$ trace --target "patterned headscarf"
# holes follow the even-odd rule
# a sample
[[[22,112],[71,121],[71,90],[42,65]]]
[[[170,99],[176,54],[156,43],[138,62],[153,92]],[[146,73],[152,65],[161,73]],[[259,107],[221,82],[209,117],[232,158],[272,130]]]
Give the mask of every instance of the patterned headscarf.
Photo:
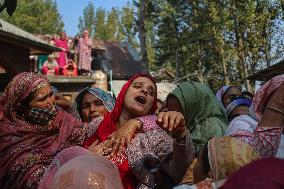
[[[225,94],[230,87],[230,86],[225,85],[223,86],[217,91],[216,96],[217,98],[221,103],[222,104],[223,95]]]
[[[254,97],[253,100],[252,105],[250,109],[250,113],[252,117],[253,117],[258,121],[260,121],[263,115],[265,107],[269,98],[274,91],[284,82],[284,74],[280,75],[279,75],[271,79],[267,82],[256,92]]]
[[[22,102],[24,100],[32,93],[44,86],[50,85],[48,79],[44,76],[40,74],[29,72],[24,72],[15,76],[10,83],[9,83],[0,99],[0,103],[3,107],[3,112],[5,117],[9,119],[11,121],[16,122],[20,121],[16,117],[15,111],[18,103]]]
[[[0,121],[0,168],[0,184],[1,188],[35,188],[56,154],[67,147],[81,145],[84,139],[85,133],[85,129],[81,121],[76,119],[70,114],[58,108],[56,116],[47,127],[32,124],[17,116],[16,109],[17,104],[25,99],[33,92],[44,86],[50,85],[45,76],[38,74],[24,72],[26,73],[21,73],[14,77],[8,85],[0,99],[0,111],[3,111],[3,117]]]
[[[208,141],[208,153],[210,168],[213,179],[213,181],[217,181],[226,178],[239,169],[252,161],[260,158],[259,153],[252,147],[248,144],[240,141],[234,137],[224,137],[214,138]]]
[[[76,106],[79,113],[81,114],[82,110],[82,102],[84,95],[88,92],[93,95],[100,99],[103,103],[108,112],[111,112],[113,110],[115,103],[115,99],[107,92],[103,90],[98,88],[93,88],[87,87],[82,90],[81,90],[75,99]]]

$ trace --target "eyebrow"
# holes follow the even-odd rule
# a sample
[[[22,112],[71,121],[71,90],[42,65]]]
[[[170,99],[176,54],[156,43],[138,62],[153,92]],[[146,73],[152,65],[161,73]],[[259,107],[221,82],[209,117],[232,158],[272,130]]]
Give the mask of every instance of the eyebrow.
[[[146,82],[142,82],[136,81],[138,82],[133,82],[134,86],[136,84],[140,84],[141,85],[145,83]],[[155,87],[154,89],[152,85],[151,85],[147,88],[153,90],[155,92],[156,92]]]

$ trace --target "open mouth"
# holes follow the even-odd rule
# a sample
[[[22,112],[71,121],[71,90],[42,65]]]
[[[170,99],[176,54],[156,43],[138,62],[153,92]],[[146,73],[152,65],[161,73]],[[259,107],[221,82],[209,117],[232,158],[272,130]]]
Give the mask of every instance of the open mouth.
[[[135,99],[138,103],[143,104],[143,105],[146,104],[146,98],[142,96],[137,96]]]

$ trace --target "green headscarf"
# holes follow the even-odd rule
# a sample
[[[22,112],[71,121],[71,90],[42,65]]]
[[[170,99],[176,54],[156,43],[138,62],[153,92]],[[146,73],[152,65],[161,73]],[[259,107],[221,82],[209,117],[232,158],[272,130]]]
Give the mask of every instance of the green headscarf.
[[[226,115],[216,97],[213,93],[207,86],[200,83],[187,81],[178,85],[176,89],[171,93],[167,96],[174,95],[179,101],[182,107],[183,113],[185,120],[187,124],[187,127],[191,134],[194,144],[196,151],[196,155],[198,155],[199,151],[208,140],[213,137],[223,136],[228,124]]]

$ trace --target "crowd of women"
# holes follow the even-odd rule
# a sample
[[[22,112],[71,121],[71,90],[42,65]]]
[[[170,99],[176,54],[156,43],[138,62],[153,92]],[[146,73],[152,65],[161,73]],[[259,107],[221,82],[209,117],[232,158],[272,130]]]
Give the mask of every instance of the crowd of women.
[[[263,85],[255,94],[244,92],[238,86],[224,86],[215,94],[204,84],[188,81],[179,84],[167,97],[158,109],[157,88],[155,81],[151,76],[144,74],[138,74],[129,79],[115,100],[109,93],[97,88],[85,88],[81,90],[73,103],[54,91],[46,77],[36,73],[26,72],[19,74],[13,78],[6,88],[0,99],[0,188],[7,189],[29,188],[50,189],[85,188],[107,189],[164,188],[188,189],[241,188],[284,188],[284,159],[284,138],[282,134],[284,122],[284,75],[276,76]]]

